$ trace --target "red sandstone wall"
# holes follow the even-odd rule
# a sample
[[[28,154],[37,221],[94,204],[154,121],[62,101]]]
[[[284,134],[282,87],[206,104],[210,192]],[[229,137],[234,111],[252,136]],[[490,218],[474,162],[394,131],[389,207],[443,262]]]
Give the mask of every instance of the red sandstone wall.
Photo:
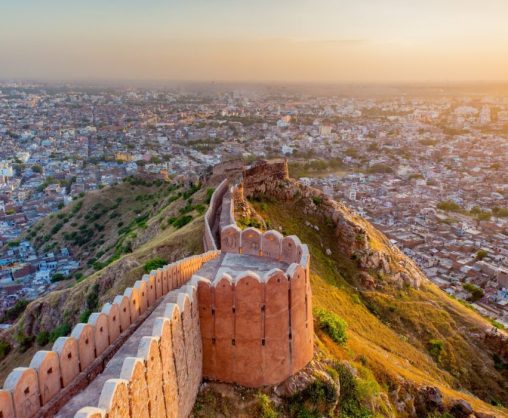
[[[170,293],[170,299],[175,303],[167,303],[163,316],[155,319],[151,335],[142,337],[138,347],[137,357],[125,357],[119,378],[110,379],[105,382],[98,403],[98,408],[84,407],[75,416],[81,418],[101,416],[124,418],[124,417],[187,418],[192,411],[202,378],[202,345],[200,333],[196,285],[186,285]]]
[[[278,384],[307,365],[313,355],[313,327],[311,311],[311,291],[305,268],[297,263],[291,265],[287,272],[276,269],[271,271],[261,278],[251,272],[245,272],[233,279],[226,274],[214,284],[203,278],[198,284],[198,293],[200,322],[203,347],[203,376],[209,379],[240,384],[249,387]]]
[[[213,251],[217,250],[217,246],[215,240],[214,234],[213,233],[214,223],[217,219],[218,211],[222,202],[224,195],[227,191],[228,187],[228,180],[224,179],[216,189],[213,194],[211,199],[209,207],[205,215],[205,226],[203,238],[204,247],[205,251]]]
[[[240,384],[249,387],[278,384],[305,367],[313,356],[313,335],[312,300],[309,273],[310,254],[307,247],[295,236],[283,237],[278,231],[267,231],[262,233],[254,228],[240,229],[231,214],[231,224],[221,227],[221,252],[263,256],[290,264],[288,271],[274,270],[261,278],[249,271],[232,278],[226,275],[213,283],[205,279],[199,282],[198,293],[201,331],[203,346],[203,376],[209,379]],[[262,191],[268,179],[288,179],[287,162],[282,160],[274,163],[262,162],[243,171],[243,183],[231,191],[232,196],[245,190],[249,193]],[[222,210],[233,214],[233,199],[224,199]]]
[[[148,314],[158,299],[168,292],[183,286],[204,263],[218,256],[219,252],[213,251],[184,259],[144,276],[133,288],[127,288],[123,295],[116,296],[112,303],[107,303],[101,312],[92,314],[87,324],[77,324],[69,337],[60,337],[55,343],[52,351],[40,351],[35,354],[29,366],[16,368],[7,377],[3,388],[0,392],[0,417],[19,418],[31,418],[37,415],[44,416],[51,416],[75,393],[87,385],[89,381],[102,372],[105,363],[136,328],[135,324],[144,319],[143,314]],[[182,357],[178,359],[179,371],[170,386],[177,389],[186,395],[178,398],[177,414],[168,413],[160,416],[171,416],[186,417],[190,413],[201,379],[201,341],[199,331],[199,318],[194,288],[186,288],[180,294],[175,292],[175,300],[178,304],[177,315],[170,324],[174,328],[172,347],[161,346],[145,348],[151,352],[150,359],[160,350],[183,353]],[[107,391],[112,399],[125,395],[122,382],[109,382]],[[145,361],[144,365],[161,373],[166,371],[168,367],[162,367],[160,362],[154,365]],[[106,408],[107,411],[124,411],[115,401]],[[108,417],[116,415],[110,413]]]

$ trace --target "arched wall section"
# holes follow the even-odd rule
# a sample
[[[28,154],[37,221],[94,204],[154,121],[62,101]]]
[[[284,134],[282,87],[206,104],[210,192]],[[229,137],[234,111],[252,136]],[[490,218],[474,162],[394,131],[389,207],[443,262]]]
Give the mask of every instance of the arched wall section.
[[[108,417],[164,418],[168,417],[185,418],[190,415],[202,380],[202,348],[199,320],[197,285],[200,279],[196,278],[192,283],[170,293],[167,298],[177,303],[166,303],[163,315],[155,319],[152,329],[152,335],[142,337],[139,343],[136,356],[124,358],[119,378],[108,379],[103,385],[97,408],[89,406],[81,409],[74,417],[89,417],[102,412]]]
[[[212,283],[205,279],[197,283],[200,323],[203,348],[203,376],[209,379],[239,384],[249,387],[278,384],[306,366],[313,356],[313,338],[312,315],[309,316],[310,291],[304,267],[298,264],[292,264],[287,272],[277,269],[271,270],[262,278],[252,272],[246,271],[233,278],[225,274]]]

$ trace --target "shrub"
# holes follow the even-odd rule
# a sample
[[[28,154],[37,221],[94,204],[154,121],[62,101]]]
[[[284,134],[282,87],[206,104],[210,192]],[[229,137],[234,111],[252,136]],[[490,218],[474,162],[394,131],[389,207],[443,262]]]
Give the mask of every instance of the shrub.
[[[7,341],[1,340],[0,341],[0,361],[1,361],[8,355],[11,350],[12,347],[11,346]]]
[[[53,275],[52,276],[50,280],[53,283],[65,280],[67,278],[61,273],[57,273]]]
[[[86,304],[87,308],[91,311],[92,311],[98,307],[99,297],[99,286],[96,282],[92,287],[87,295]]]
[[[17,342],[19,347],[19,351],[22,353],[26,352],[33,344],[34,338],[33,336],[28,336],[23,333],[23,331],[19,331],[16,335],[15,338]]]
[[[338,395],[335,387],[331,382],[319,379],[316,379],[309,385],[306,388],[292,396],[289,401],[289,417],[306,418],[319,418],[325,416],[336,416],[334,409],[338,399]]]
[[[442,340],[436,339],[430,339],[427,345],[429,353],[436,362],[438,362],[441,360],[441,356],[444,350],[444,343]]]
[[[191,222],[193,218],[192,217],[191,215],[183,215],[176,219],[172,224],[175,228],[179,229]]]
[[[347,340],[347,336],[346,332],[347,328],[347,324],[344,320],[334,313],[327,311],[323,309],[318,309],[314,311],[314,316],[318,323],[318,327],[328,335],[329,335],[332,340],[339,344],[345,344]]]
[[[50,339],[50,334],[46,331],[42,331],[37,335],[36,340],[37,344],[42,347],[49,343]]]
[[[206,194],[206,200],[205,200],[208,205],[210,202],[215,189],[213,188],[208,188]]]
[[[476,258],[479,260],[482,260],[488,256],[488,252],[485,250],[481,249],[479,250],[478,250],[476,254]]]
[[[193,183],[190,188],[183,193],[183,195],[184,199],[188,199],[190,197],[200,189],[201,185],[199,183],[195,185]]]
[[[257,397],[258,398],[259,410],[259,417],[262,418],[277,418],[278,414],[273,407],[272,403],[268,396],[266,394],[260,393],[259,393]]]
[[[55,328],[51,333],[49,337],[49,341],[52,342],[56,341],[59,337],[66,336],[71,333],[71,326],[67,323],[63,323],[63,324]]]
[[[87,323],[89,318],[92,313],[92,311],[88,309],[87,309],[81,313],[79,317],[79,322],[82,323]]]
[[[14,306],[6,310],[2,319],[2,321],[13,321],[17,319],[24,311],[30,302],[24,299],[21,299],[16,302]]]
[[[462,209],[456,202],[449,200],[447,201],[442,201],[437,204],[437,208],[441,210],[447,211],[458,212],[462,211]]]
[[[505,326],[501,323],[497,321],[492,319],[493,320],[490,320],[491,323],[495,328],[500,329],[505,329]]]
[[[353,375],[350,369],[344,364],[339,363],[335,365],[335,367],[339,374],[340,388],[340,417],[347,418],[368,418],[372,416],[369,410],[362,406],[360,400],[361,397],[359,392],[357,379]]]
[[[145,273],[148,273],[153,270],[164,267],[167,263],[167,261],[166,260],[159,257],[146,261],[144,265],[144,269]]]
[[[483,298],[484,294],[484,293],[483,289],[482,289],[477,286],[473,284],[468,283],[464,283],[466,284],[463,284],[463,288],[469,292],[471,296],[468,299],[468,301],[474,302],[479,300]]]
[[[313,203],[317,206],[321,204],[323,202],[323,198],[320,196],[316,196],[312,197],[312,199]]]

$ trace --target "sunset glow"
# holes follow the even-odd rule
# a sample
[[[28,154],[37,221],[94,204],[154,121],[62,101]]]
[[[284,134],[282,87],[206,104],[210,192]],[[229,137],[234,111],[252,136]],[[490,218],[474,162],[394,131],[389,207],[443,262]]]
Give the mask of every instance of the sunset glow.
[[[508,81],[508,2],[501,0],[381,1],[287,0],[275,1],[192,0],[185,2],[154,0],[73,1],[2,0],[0,18],[0,78],[184,80],[275,81],[392,82],[419,81]]]

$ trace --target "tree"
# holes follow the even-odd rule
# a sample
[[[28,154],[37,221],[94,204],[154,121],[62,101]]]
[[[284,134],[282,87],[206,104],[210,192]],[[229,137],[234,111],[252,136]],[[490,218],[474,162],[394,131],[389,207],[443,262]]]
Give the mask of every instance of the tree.
[[[476,259],[481,260],[482,260],[488,256],[488,252],[486,250],[482,249],[481,249],[477,251],[476,255]]]
[[[458,212],[459,212],[463,209],[456,202],[449,200],[447,201],[442,201],[437,204],[437,208],[441,210],[447,211]]]
[[[41,174],[43,171],[43,169],[41,165],[40,164],[37,164],[33,165],[31,169],[32,169],[33,172]]]
[[[470,283],[466,283],[463,285],[463,289],[469,292],[470,296],[467,300],[471,302],[475,302],[483,298],[484,294],[484,290],[475,285]]]
[[[64,275],[61,273],[55,273],[50,279],[52,283],[53,283],[65,280],[66,279]]]

